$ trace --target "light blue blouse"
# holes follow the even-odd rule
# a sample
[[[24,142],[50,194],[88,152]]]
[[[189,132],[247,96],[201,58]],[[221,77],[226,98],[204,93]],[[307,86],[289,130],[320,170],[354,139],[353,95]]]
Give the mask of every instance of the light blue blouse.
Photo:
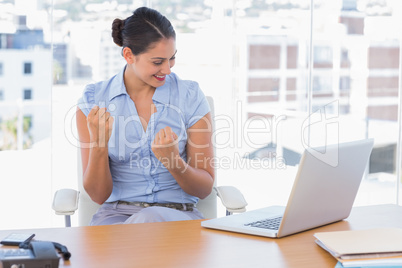
[[[169,125],[179,138],[179,148],[181,157],[186,161],[187,129],[210,111],[208,103],[198,84],[194,81],[182,80],[173,73],[167,76],[164,85],[157,88],[152,98],[157,110],[150,118],[145,132],[142,126],[135,105],[127,93],[123,79],[124,67],[120,72],[109,80],[87,85],[78,104],[83,113],[87,116],[94,105],[106,108],[114,118],[113,128],[108,146],[110,169],[113,180],[113,188],[112,193],[106,202],[111,202],[119,200],[131,202],[135,201],[153,203],[197,203],[199,199],[184,192],[173,177],[152,152],[151,145],[157,132]]]

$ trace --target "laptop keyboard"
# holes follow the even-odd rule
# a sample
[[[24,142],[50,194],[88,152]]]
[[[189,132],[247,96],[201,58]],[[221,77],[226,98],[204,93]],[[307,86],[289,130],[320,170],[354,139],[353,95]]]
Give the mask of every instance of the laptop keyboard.
[[[282,217],[275,217],[277,218],[273,218],[265,219],[261,220],[245,224],[245,226],[248,226],[261,228],[277,230],[279,229],[279,226],[282,219]]]

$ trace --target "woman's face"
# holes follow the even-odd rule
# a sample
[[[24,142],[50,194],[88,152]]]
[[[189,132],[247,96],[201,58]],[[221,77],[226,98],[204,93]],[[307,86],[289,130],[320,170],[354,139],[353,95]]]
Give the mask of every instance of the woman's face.
[[[171,74],[171,68],[175,65],[176,44],[173,38],[163,39],[157,43],[149,50],[136,56],[134,56],[133,69],[138,79],[139,79],[144,83],[151,86],[156,88],[161,86],[165,83],[166,75]]]

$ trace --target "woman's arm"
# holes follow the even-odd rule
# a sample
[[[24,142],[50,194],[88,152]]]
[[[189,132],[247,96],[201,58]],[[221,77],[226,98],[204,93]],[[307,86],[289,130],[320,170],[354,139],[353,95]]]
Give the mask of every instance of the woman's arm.
[[[187,153],[187,163],[181,158],[179,153],[177,135],[172,131],[170,127],[166,127],[158,132],[152,145],[152,150],[156,156],[169,171],[183,190],[187,193],[202,199],[206,197],[211,193],[214,182],[214,170],[213,163],[214,153],[212,141],[212,122],[210,113],[208,113],[191,127],[188,130]]]
[[[86,117],[82,111],[78,108],[76,114],[77,126],[81,148],[82,163],[83,171],[83,187],[94,202],[100,204],[104,203],[111,194],[113,185],[109,166],[108,149],[108,141],[110,137],[113,121],[113,119],[107,111],[106,113],[106,108],[101,108],[95,106]]]

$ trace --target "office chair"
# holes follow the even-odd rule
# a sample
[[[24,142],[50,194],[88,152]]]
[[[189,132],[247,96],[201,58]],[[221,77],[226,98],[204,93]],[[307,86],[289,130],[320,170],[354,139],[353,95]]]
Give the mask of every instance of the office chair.
[[[78,191],[73,189],[61,189],[57,191],[54,196],[52,207],[56,214],[65,216],[65,227],[71,227],[71,217],[78,209],[78,226],[84,226],[89,225],[90,221],[100,205],[91,200],[91,199],[83,187],[82,178],[83,175],[81,161],[81,154],[78,147],[77,159],[78,163],[78,171],[77,175],[78,179]],[[230,215],[234,213],[240,213],[246,211],[246,206],[248,205],[241,192],[236,188],[232,186],[216,186],[216,177],[215,180],[213,190],[210,195],[203,199],[200,199],[197,205],[197,209],[208,219],[217,217],[217,195],[226,209],[226,215]],[[211,116],[214,120],[214,103],[212,97],[206,96],[211,109]]]

